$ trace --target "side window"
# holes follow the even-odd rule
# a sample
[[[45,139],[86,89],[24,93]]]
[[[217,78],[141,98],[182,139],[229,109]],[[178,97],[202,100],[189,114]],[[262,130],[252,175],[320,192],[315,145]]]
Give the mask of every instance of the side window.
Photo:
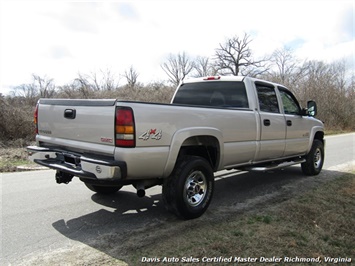
[[[281,97],[283,103],[284,111],[285,114],[292,114],[296,115],[300,114],[300,107],[297,101],[293,95],[288,91],[285,89],[279,87],[279,89]]]
[[[267,112],[275,113],[279,113],[279,107],[275,90],[273,86],[271,84],[270,86],[259,83],[255,83],[256,87],[258,96],[259,104],[260,111]]]

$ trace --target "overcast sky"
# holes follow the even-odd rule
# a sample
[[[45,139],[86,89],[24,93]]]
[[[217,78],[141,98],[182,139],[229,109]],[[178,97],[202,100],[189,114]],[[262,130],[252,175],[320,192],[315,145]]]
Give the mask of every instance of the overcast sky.
[[[346,58],[350,68],[355,68],[355,25],[355,0],[316,0],[278,1],[236,0],[225,1],[221,0],[207,1],[198,0],[160,1],[98,1],[94,2],[80,1],[18,1],[0,0],[1,16],[1,34],[0,38],[1,52],[1,86],[0,93],[6,94],[14,86],[32,82],[32,74],[53,78],[56,85],[68,84],[77,77],[78,73],[87,74],[110,70],[117,78],[132,65],[139,73],[138,81],[146,83],[168,79],[160,66],[169,53],[176,54],[184,51],[191,56],[206,56],[213,57],[215,48],[227,38],[246,33],[253,39],[251,47],[256,57],[272,53],[276,49],[285,46],[292,48],[296,56],[302,59],[314,59],[329,62]],[[122,79],[121,86],[125,83]]]

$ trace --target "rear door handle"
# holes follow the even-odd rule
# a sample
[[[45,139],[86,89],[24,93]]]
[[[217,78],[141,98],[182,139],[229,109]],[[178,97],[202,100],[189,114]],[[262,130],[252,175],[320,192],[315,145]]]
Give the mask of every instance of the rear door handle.
[[[65,109],[64,113],[64,117],[68,119],[75,119],[76,115],[76,110],[74,109]]]
[[[264,119],[263,122],[264,126],[270,126],[271,125],[271,121],[268,119]]]
[[[292,126],[292,121],[291,120],[287,120],[287,122],[286,120],[287,126]]]

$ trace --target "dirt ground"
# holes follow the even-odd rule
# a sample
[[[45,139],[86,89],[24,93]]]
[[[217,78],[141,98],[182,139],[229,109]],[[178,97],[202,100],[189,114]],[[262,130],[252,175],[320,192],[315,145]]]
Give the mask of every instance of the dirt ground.
[[[0,145],[0,173],[8,172],[25,171],[34,170],[38,170],[42,169],[40,166],[28,160],[28,155],[25,147],[21,148],[11,147],[3,148],[2,149]]]

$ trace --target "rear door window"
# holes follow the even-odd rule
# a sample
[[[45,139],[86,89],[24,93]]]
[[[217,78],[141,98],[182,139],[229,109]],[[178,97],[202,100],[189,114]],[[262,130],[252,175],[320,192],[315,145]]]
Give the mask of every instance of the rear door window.
[[[260,111],[265,112],[275,113],[279,113],[280,111],[279,107],[275,90],[273,86],[271,85],[260,83],[255,83],[257,91],[259,104]]]

